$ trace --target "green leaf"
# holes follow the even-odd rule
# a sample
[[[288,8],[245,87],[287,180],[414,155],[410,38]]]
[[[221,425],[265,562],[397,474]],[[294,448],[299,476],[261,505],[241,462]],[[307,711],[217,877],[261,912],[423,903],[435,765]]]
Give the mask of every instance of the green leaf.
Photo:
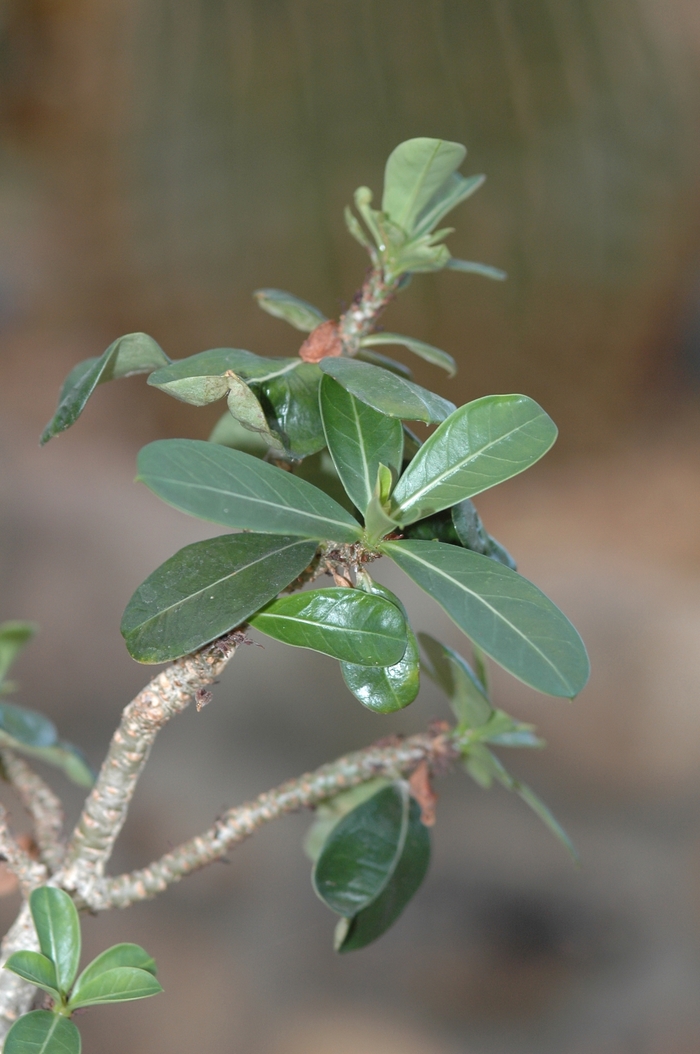
[[[557,430],[551,419],[533,400],[521,395],[487,396],[464,405],[448,417],[423,444],[399,481],[394,491],[392,512],[400,523],[408,524],[454,505],[518,474],[536,462],[549,450],[556,438]]]
[[[241,450],[257,457],[263,458],[270,449],[262,434],[252,432],[233,417],[230,412],[226,411],[216,424],[208,439],[209,442]]]
[[[455,171],[446,181],[427,204],[417,218],[413,233],[415,237],[420,237],[431,232],[446,215],[470,196],[483,185],[486,177],[482,175],[464,177]]]
[[[301,361],[297,358],[264,358],[243,349],[225,348],[215,348],[175,361],[151,374],[148,380],[149,384],[182,401],[198,406],[202,406],[224,397],[229,389],[227,374],[231,372],[246,381],[262,382],[289,372],[297,368]]]
[[[356,358],[376,366],[381,367],[406,379],[411,381],[413,374],[409,367],[398,361],[390,358],[384,355],[361,346],[356,355]]]
[[[81,1038],[78,1029],[68,1018],[48,1011],[38,1010],[24,1015],[15,1022],[7,1035],[3,1049],[5,1054],[81,1054]]]
[[[30,622],[13,620],[0,623],[0,683],[4,680],[11,666],[19,653],[38,631],[38,626]]]
[[[459,540],[464,547],[492,558],[517,571],[515,560],[504,547],[486,532],[476,508],[469,498],[464,500],[451,508],[451,519]]]
[[[102,974],[117,967],[131,967],[146,971],[152,975],[156,976],[156,962],[141,946],[131,943],[121,943],[111,947],[92,960],[80,975],[75,985],[75,992],[81,990],[86,984]]]
[[[301,459],[317,452],[325,447],[325,442],[319,404],[319,387],[322,375],[317,365],[296,360],[298,364],[294,370],[260,385],[259,396],[272,428],[281,435],[290,458]]]
[[[408,140],[397,146],[388,158],[385,171],[382,211],[406,232],[411,232],[420,213],[461,164],[467,152],[463,145],[443,140],[422,137]]]
[[[423,359],[446,370],[450,376],[454,376],[457,369],[455,361],[449,354],[425,342],[413,338],[401,336],[397,334],[383,332],[373,334],[362,339],[361,344],[362,348],[386,345],[402,345]]]
[[[351,515],[323,492],[288,472],[259,460],[243,452],[196,440],[160,440],[147,445],[138,455],[138,477],[158,496],[180,510],[227,527],[270,533],[282,533],[338,542],[355,542],[361,537],[361,528]]]
[[[381,789],[389,785],[391,781],[385,778],[375,778],[341,793],[324,802],[316,808],[314,820],[304,839],[303,846],[305,853],[313,863],[317,862],[329,833],[343,817],[358,805],[365,801]]]
[[[0,733],[4,733],[18,743],[29,747],[41,747],[52,746],[57,742],[58,734],[55,726],[50,719],[35,711],[8,703],[0,703]]]
[[[397,484],[393,494],[392,512],[399,523],[409,524],[447,508],[507,480],[539,461],[557,438],[557,427],[540,406],[525,395],[487,395],[456,410],[432,434],[417,453]]]
[[[352,918],[340,920],[336,929],[335,948],[339,953],[364,948],[386,932],[401,914],[420,886],[427,872],[430,859],[430,838],[428,828],[421,823],[421,811],[417,802],[411,798],[409,805],[409,816],[408,829],[402,853],[390,879],[383,891],[371,904]]]
[[[77,987],[68,1005],[71,1011],[87,1006],[140,999],[159,994],[164,990],[152,973],[144,969],[122,966],[112,968],[98,974]]]
[[[133,333],[119,338],[111,344],[101,357],[91,359],[77,365],[68,376],[61,390],[57,410],[41,436],[41,446],[73,425],[80,415],[97,385],[114,379],[155,370],[169,361],[159,345],[150,337],[142,333]]]
[[[392,666],[371,668],[349,663],[341,663],[342,676],[348,688],[363,705],[377,713],[390,713],[405,708],[416,698],[420,685],[420,665],[418,647],[403,604],[391,591],[375,582],[365,573],[358,576],[358,586],[371,594],[383,597],[397,606],[406,619],[407,633],[407,644],[405,653],[401,660]]]
[[[403,448],[403,434],[401,422],[378,412],[356,398],[329,376],[324,376],[320,387],[321,412],[327,445],[339,476],[349,496],[360,511],[364,513],[372,497],[380,463],[388,466],[397,478],[401,468]]]
[[[471,261],[467,261],[451,257],[445,265],[447,269],[467,273],[471,273],[478,274],[491,279],[499,281],[504,281],[507,277],[507,273],[501,269],[481,263]]]
[[[324,373],[331,376],[349,392],[379,412],[403,420],[419,420],[427,423],[444,421],[455,409],[454,404],[433,393],[382,368],[348,358],[324,358],[319,365]]]
[[[486,688],[476,676],[467,662],[457,652],[425,633],[419,633],[419,641],[432,663],[432,670],[428,668],[428,673],[445,692],[461,728],[479,728],[488,722],[493,712]]]
[[[243,380],[232,373],[228,373],[227,381],[229,388],[227,403],[231,415],[250,431],[260,434],[267,445],[274,450],[280,452],[284,451],[284,445],[278,436],[270,430],[265,414],[262,407],[254,393]]]
[[[335,587],[296,594],[275,600],[250,620],[250,625],[274,638],[291,645],[318,651],[342,660],[369,666],[381,666],[392,665],[401,659],[407,647],[407,631],[405,619],[397,607],[381,597],[369,595],[357,589]]]
[[[381,543],[380,550],[391,557],[414,581],[438,602],[462,630],[493,659],[516,677],[537,690],[554,696],[573,697],[584,687],[589,675],[588,658],[581,638],[567,618],[537,587],[508,568],[481,555],[443,543],[416,541],[391,541]]]
[[[42,886],[32,891],[30,898],[30,907],[39,940],[41,951],[54,965],[56,970],[57,985],[61,993],[65,994],[69,992],[77,973],[81,947],[81,938],[79,917],[73,901],[69,895],[62,890],[48,886]]]
[[[356,807],[335,826],[329,835],[313,870],[312,879],[315,892],[336,913],[350,917],[371,904],[387,885],[401,856],[408,828],[409,798],[407,785],[402,781],[390,784]]]
[[[62,1000],[58,987],[55,967],[52,961],[44,955],[33,951],[22,950],[12,954],[7,960],[4,967],[50,994],[55,1001],[60,1004]]]
[[[259,289],[253,293],[258,305],[269,314],[283,320],[303,332],[310,332],[320,324],[327,320],[325,315],[317,308],[305,301],[287,292],[276,289]]]
[[[166,662],[190,653],[239,625],[298,577],[315,556],[316,542],[289,536],[244,533],[223,536],[194,543],[183,548],[151,574],[138,588],[127,605],[121,624],[121,630],[130,653],[137,661],[148,663]]]

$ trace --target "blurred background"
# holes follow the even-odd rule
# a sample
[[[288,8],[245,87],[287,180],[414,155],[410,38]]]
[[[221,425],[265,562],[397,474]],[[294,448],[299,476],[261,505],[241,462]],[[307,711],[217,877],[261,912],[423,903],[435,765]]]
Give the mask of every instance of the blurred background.
[[[127,331],[146,330],[175,358],[222,345],[275,355],[295,354],[300,335],[257,310],[250,293],[259,286],[285,287],[336,316],[361,282],[366,259],[344,230],[341,209],[361,182],[380,192],[384,158],[397,143],[416,134],[451,138],[470,147],[464,173],[487,172],[486,186],[455,214],[451,252],[507,269],[507,284],[449,273],[418,277],[386,315],[387,326],[443,346],[461,363],[456,382],[414,361],[416,380],[462,401],[492,392],[522,390],[542,403],[560,426],[558,448],[532,471],[478,500],[488,527],[575,622],[591,650],[592,682],[573,704],[537,697],[505,675],[495,678],[499,705],[535,723],[550,744],[544,754],[506,759],[550,804],[581,850],[579,872],[524,806],[501,791],[483,792],[458,773],[442,781],[431,874],[395,929],[369,950],[338,958],[331,950],[333,919],[313,894],[300,844],[310,817],[291,816],[153,902],[84,922],[86,954],[119,940],[139,940],[157,957],[166,994],[157,1000],[89,1011],[80,1021],[86,1054],[208,1051],[238,1054],[696,1054],[700,1047],[700,673],[700,7],[688,0],[124,0],[0,0],[0,618],[32,618],[43,630],[18,665],[21,703],[46,711],[98,766],[121,708],[150,675],[127,657],[118,629],[122,610],[140,580],[182,544],[221,532],[168,509],[133,481],[136,451],[162,435],[205,438],[222,407],[191,409],[133,379],[99,389],[77,427],[40,452],[36,443],[69,368]],[[447,708],[427,684],[411,710],[387,719],[363,711],[342,686],[336,663],[268,641],[237,656],[205,711],[185,713],[159,739],[114,861],[115,870],[143,864],[207,825],[222,808],[391,731],[414,731]],[[414,624],[461,645],[452,623],[397,575],[384,579],[405,595]],[[81,796],[52,774],[74,819]],[[0,900],[0,922],[10,923],[17,900]]]

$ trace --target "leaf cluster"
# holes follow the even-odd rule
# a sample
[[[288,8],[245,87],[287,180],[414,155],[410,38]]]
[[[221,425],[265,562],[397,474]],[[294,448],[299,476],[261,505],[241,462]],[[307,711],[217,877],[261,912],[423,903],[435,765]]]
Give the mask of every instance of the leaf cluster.
[[[75,1010],[97,1005],[141,999],[160,993],[163,989],[156,978],[156,962],[138,945],[126,943],[115,945],[98,956],[77,976],[81,950],[80,920],[71,896],[59,889],[44,885],[30,894],[30,908],[39,941],[40,951],[17,951],[9,957],[4,967],[47,993],[53,1001],[52,1010],[33,1011],[19,1018],[8,1032],[4,1048],[6,1054],[81,1054],[81,1034],[70,1019]]]
[[[369,253],[373,268],[363,291],[338,323],[294,294],[267,288],[254,293],[260,308],[309,335],[296,357],[266,357],[235,347],[213,348],[172,362],[151,338],[133,333],[71,371],[42,442],[74,424],[98,383],[137,372],[148,373],[148,385],[196,407],[226,399],[227,409],[208,440],[164,439],[147,445],[138,456],[138,479],[172,507],[226,528],[227,534],[186,546],[155,570],[136,590],[124,613],[121,630],[132,657],[152,664],[177,659],[244,625],[293,647],[313,650],[338,660],[345,684],[362,705],[378,714],[408,707],[419,692],[421,665],[444,691],[458,720],[452,738],[462,752],[466,771],[484,787],[496,781],[523,798],[573,854],[568,838],[535,794],[506,770],[493,748],[541,746],[533,730],[492,706],[487,680],[486,655],[521,681],[551,696],[572,698],[585,686],[589,670],[584,644],[567,618],[537,587],[519,574],[511,554],[484,528],[472,498],[528,469],[547,453],[558,435],[555,424],[538,404],[523,394],[486,395],[460,406],[413,381],[410,370],[376,349],[399,344],[452,376],[457,366],[451,354],[415,338],[376,330],[377,314],[413,274],[449,269],[503,278],[494,267],[453,259],[443,241],[451,230],[440,226],[445,216],[477,190],[484,178],[459,174],[466,148],[440,139],[417,138],[398,145],[387,161],[381,209],[373,209],[371,190],[361,186],[354,196],[358,216],[346,209],[347,228]],[[317,893],[339,917],[335,946],[341,951],[363,947],[386,931],[417,890],[429,866],[430,838],[418,804],[403,779],[375,781],[339,796],[321,809],[307,844],[314,860],[313,883]],[[424,634],[415,635],[401,599],[372,578],[367,568],[381,556],[391,560],[446,612],[473,645],[474,668],[457,652]],[[433,428],[424,443],[409,428],[414,421]],[[317,587],[323,573],[332,574],[334,585]],[[363,321],[352,329],[353,309]],[[421,662],[418,638],[429,661]]]

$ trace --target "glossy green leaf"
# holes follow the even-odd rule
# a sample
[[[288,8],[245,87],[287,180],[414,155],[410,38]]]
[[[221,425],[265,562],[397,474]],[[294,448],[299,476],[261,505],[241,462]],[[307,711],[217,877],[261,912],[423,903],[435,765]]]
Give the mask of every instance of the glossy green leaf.
[[[98,384],[139,373],[151,372],[169,361],[159,345],[150,337],[142,333],[133,333],[119,338],[111,344],[101,357],[91,359],[77,365],[68,376],[61,390],[57,410],[41,436],[42,445],[74,424],[82,412],[88,400]]]
[[[389,881],[380,895],[367,907],[353,917],[340,920],[336,929],[335,949],[340,952],[346,952],[367,946],[386,932],[401,914],[424,880],[430,861],[430,837],[428,828],[421,822],[421,812],[418,803],[411,797],[409,805],[409,823],[403,850]]]
[[[68,1005],[71,1011],[87,1006],[140,999],[159,994],[164,990],[152,973],[147,970],[124,966],[109,969],[94,976],[76,988]]]
[[[451,257],[445,265],[447,269],[467,273],[471,273],[478,274],[491,279],[499,281],[504,281],[507,277],[507,273],[501,269],[481,263],[472,261],[467,261]]]
[[[7,1035],[3,1050],[5,1054],[81,1054],[81,1038],[78,1029],[68,1018],[48,1011],[36,1010],[22,1016],[14,1024]]]
[[[295,459],[302,459],[315,453],[326,447],[319,405],[319,388],[322,375],[318,365],[297,361],[298,365],[294,370],[259,385],[258,392],[272,429],[280,435],[290,456]]]
[[[406,650],[401,660],[393,666],[372,668],[349,663],[341,663],[342,676],[348,688],[363,705],[377,713],[390,713],[405,708],[416,698],[420,687],[420,658],[416,639],[408,622],[407,614],[401,601],[391,591],[372,580],[368,574],[358,575],[358,586],[369,593],[380,596],[393,603],[400,609],[406,620],[407,630],[407,643]]]
[[[208,438],[209,442],[241,450],[254,456],[263,458],[269,450],[269,446],[262,434],[251,431],[234,418],[230,412],[226,411],[218,421]]]
[[[233,373],[229,373],[227,377],[228,389],[227,403],[230,414],[248,430],[260,434],[267,446],[280,453],[285,449],[280,437],[270,430],[266,416],[260,403],[254,393],[243,380]]]
[[[316,807],[314,820],[304,839],[303,846],[305,854],[314,864],[318,859],[326,840],[331,831],[340,820],[357,806],[391,783],[387,778],[377,778],[344,791]]]
[[[264,358],[243,349],[227,348],[215,348],[175,361],[151,374],[148,380],[149,385],[156,387],[182,401],[199,406],[205,405],[224,397],[229,389],[227,375],[229,371],[245,381],[263,382],[296,369],[300,363],[299,358]]]
[[[13,620],[0,623],[0,683],[4,680],[11,666],[20,652],[38,631],[36,624],[24,621]]]
[[[55,726],[50,719],[35,711],[8,703],[0,703],[0,733],[4,733],[15,741],[25,746],[38,747],[52,746],[57,742],[58,734]]]
[[[372,497],[380,464],[386,465],[397,478],[401,467],[403,448],[403,432],[400,420],[385,416],[359,400],[329,376],[324,376],[320,388],[321,411],[326,441],[339,476],[349,496],[360,511],[364,513]]]
[[[341,660],[369,666],[381,666],[392,665],[401,659],[407,647],[407,631],[405,619],[398,607],[381,597],[369,595],[357,589],[335,587],[286,596],[275,600],[250,620],[251,626],[287,644],[321,652]]]
[[[409,798],[407,785],[403,782],[395,782],[384,788],[357,806],[336,825],[329,835],[313,870],[312,879],[315,892],[334,912],[345,916],[353,916],[376,899],[389,882],[402,853],[408,828]]]
[[[432,231],[447,214],[469,197],[483,185],[486,177],[480,174],[468,177],[464,177],[455,171],[442,185],[423,209],[416,220],[413,232],[414,237],[419,237]]]
[[[78,978],[75,985],[75,992],[77,992],[100,975],[117,967],[129,967],[143,970],[154,976],[156,975],[156,962],[141,946],[131,943],[121,943],[111,947],[91,961]]]
[[[413,375],[409,367],[398,361],[374,351],[369,348],[361,346],[357,353],[356,358],[376,366],[383,368],[408,380],[411,380]]]
[[[470,499],[466,499],[451,508],[451,518],[459,540],[464,547],[492,558],[517,571],[515,560],[504,547],[486,532],[476,508]]]
[[[566,617],[537,587],[508,568],[481,555],[443,543],[404,540],[383,542],[379,549],[389,556],[422,588],[438,602],[462,630],[493,659],[515,676],[537,690],[554,696],[573,697],[584,687],[589,675],[588,657],[580,636]]]
[[[556,438],[557,430],[551,419],[533,400],[521,395],[487,396],[462,406],[443,422],[420,448],[396,486],[391,510],[400,523],[407,524],[431,515],[519,474],[537,461],[549,450]]]
[[[373,334],[362,339],[361,344],[363,348],[387,345],[402,345],[423,359],[446,370],[450,376],[454,376],[457,369],[455,361],[449,354],[425,342],[410,337],[406,337],[391,333],[382,332]]]
[[[444,421],[455,409],[454,404],[433,393],[382,368],[348,358],[324,358],[319,365],[324,373],[331,376],[349,392],[381,413],[403,420],[419,420],[427,423]]]
[[[56,1002],[61,1003],[61,995],[58,989],[58,984],[55,967],[52,961],[44,955],[34,951],[23,950],[14,953],[7,959],[4,968],[9,970],[38,987],[49,993]]]
[[[259,289],[253,294],[259,306],[270,315],[281,319],[303,332],[310,332],[320,324],[327,320],[325,315],[317,308],[305,301],[287,292],[276,289]]]
[[[315,539],[354,542],[361,538],[361,528],[349,513],[324,493],[292,474],[243,452],[196,440],[162,440],[151,443],[141,450],[138,457],[138,477],[158,496],[180,510],[227,527],[270,533],[293,534]]]
[[[129,602],[122,618],[121,630],[130,653],[137,661],[148,663],[166,662],[190,653],[237,627],[298,577],[313,559],[317,547],[315,542],[288,536],[244,533],[208,539],[186,546],[154,571],[138,588]]]
[[[428,673],[445,692],[461,728],[479,728],[488,722],[493,712],[486,688],[479,680],[467,662],[457,652],[425,633],[419,633],[419,640],[432,664],[432,669],[428,669]]]
[[[382,211],[405,231],[410,232],[414,227],[419,214],[462,163],[467,151],[463,145],[443,140],[421,137],[403,142],[392,151],[386,164],[382,205]]]
[[[62,890],[49,886],[43,886],[34,890],[30,896],[30,909],[39,940],[41,952],[55,965],[58,988],[63,993],[69,992],[77,973],[81,948],[81,937],[78,913],[70,896]]]

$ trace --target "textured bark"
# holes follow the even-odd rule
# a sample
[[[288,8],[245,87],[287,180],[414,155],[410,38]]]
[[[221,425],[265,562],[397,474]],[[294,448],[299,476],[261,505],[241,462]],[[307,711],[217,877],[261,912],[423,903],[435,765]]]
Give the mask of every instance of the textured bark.
[[[235,653],[241,634],[232,633],[195,653],[179,660],[157,675],[125,709],[94,787],[89,795],[67,850],[65,869],[56,879],[65,888],[74,892],[86,903],[90,902],[94,883],[100,879],[125,820],[130,802],[158,732],[171,718],[185,709],[196,695],[215,680]]]
[[[448,731],[441,727],[432,733],[424,733],[387,745],[377,745],[341,758],[263,794],[253,801],[225,812],[209,830],[178,847],[143,869],[91,885],[88,905],[93,911],[127,906],[133,902],[155,896],[186,875],[222,857],[234,845],[244,840],[265,823],[302,808],[312,808],[343,791],[380,776],[396,777],[408,775],[418,767],[442,770],[460,754]]]

